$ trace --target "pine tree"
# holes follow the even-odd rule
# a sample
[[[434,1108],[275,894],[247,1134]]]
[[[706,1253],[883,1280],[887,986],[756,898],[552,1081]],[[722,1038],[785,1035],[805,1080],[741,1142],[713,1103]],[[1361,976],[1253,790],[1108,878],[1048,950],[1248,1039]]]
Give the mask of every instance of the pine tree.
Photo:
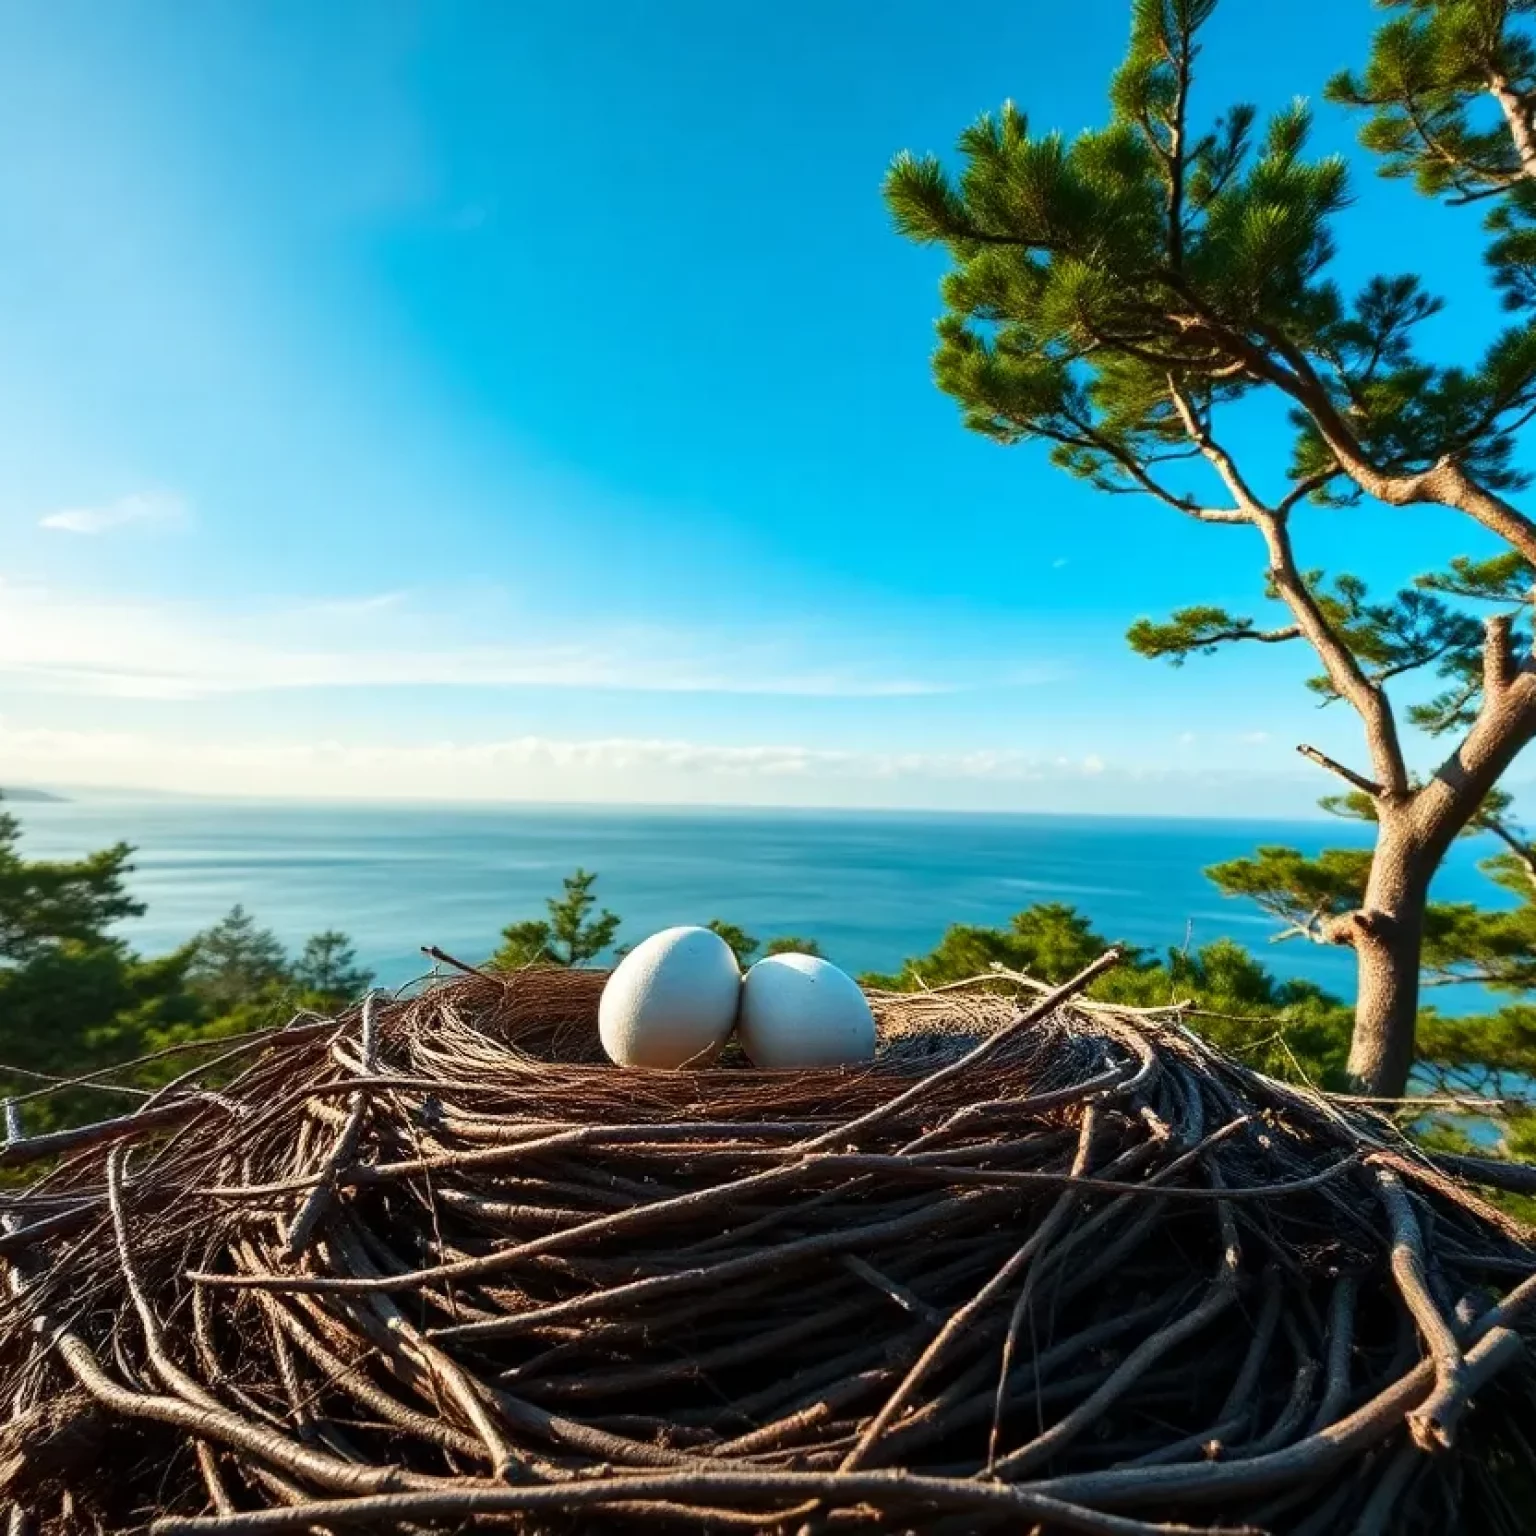
[[[794,953],[821,957],[821,951],[816,941],[792,935],[784,935],[769,939],[765,945],[738,925],[719,919],[712,919],[705,926],[723,938],[734,953],[739,964],[744,970],[750,966],[760,949],[766,957]]]
[[[605,908],[594,917],[589,916],[598,899],[591,893],[597,875],[580,868],[563,880],[563,895],[547,900],[548,920],[529,920],[508,925],[502,932],[503,943],[490,962],[497,969],[515,969],[534,964],[574,967],[587,964],[612,946],[621,919]]]
[[[355,950],[348,936],[337,930],[326,930],[309,937],[292,969],[292,980],[297,990],[310,995],[325,1006],[336,1007],[358,998],[372,985],[373,973],[357,964]]]
[[[705,926],[724,940],[735,956],[739,966],[743,969],[747,968],[760,947],[760,941],[738,925],[718,919],[711,919]]]
[[[0,1071],[0,1096],[28,1093],[38,1088],[37,1072],[65,1077],[136,1053],[149,1032],[194,1021],[199,1011],[186,986],[190,948],[146,962],[108,929],[145,909],[126,892],[132,849],[122,843],[75,860],[27,860],[20,846],[20,824],[8,814],[0,814]],[[30,1106],[27,1122],[34,1130],[103,1113],[102,1097],[81,1089]]]
[[[1149,950],[1118,942],[1125,956],[1121,964],[1094,983],[1090,991],[1094,998],[1139,1007],[1166,1007],[1175,1000],[1192,1006],[1188,1016],[1206,1038],[1272,1075],[1333,1087],[1343,1081],[1349,1034],[1348,1011],[1312,983],[1276,979],[1254,956],[1230,939],[1220,939],[1197,949],[1172,949],[1160,960]],[[1112,941],[1071,905],[1051,901],[1015,913],[1007,928],[952,924],[929,955],[907,958],[897,974],[861,976],[863,985],[892,990],[917,990],[984,977],[990,972],[1022,973],[1047,984],[1064,982],[1102,954]],[[1005,973],[997,985],[1011,991],[1017,984]]]
[[[1348,298],[1328,277],[1333,218],[1347,200],[1346,164],[1338,157],[1307,158],[1310,111],[1299,101],[1259,129],[1254,108],[1238,104],[1202,121],[1193,110],[1198,41],[1217,0],[1133,0],[1130,52],[1111,82],[1109,126],[1074,137],[1036,133],[1012,103],[962,133],[955,176],[933,157],[898,156],[884,190],[900,232],[948,251],[935,379],[960,404],[966,426],[1003,444],[1045,442],[1055,465],[1107,492],[1140,494],[1202,524],[1252,531],[1267,559],[1263,599],[1282,610],[1274,622],[1205,605],[1135,624],[1128,639],[1139,653],[1172,661],[1250,645],[1309,645],[1321,669],[1310,685],[1323,701],[1344,701],[1360,719],[1369,768],[1356,771],[1303,744],[1299,750],[1371,802],[1375,847],[1361,866],[1306,875],[1305,934],[1355,951],[1359,984],[1349,1073],[1368,1092],[1401,1094],[1412,1063],[1430,878],[1536,729],[1536,679],[1526,618],[1536,571],[1536,522],[1511,499],[1527,484],[1514,459],[1520,432],[1536,409],[1536,57],[1526,29],[1532,6],[1495,0],[1408,0],[1379,32],[1364,79],[1338,78],[1331,93],[1370,112],[1363,138],[1388,175],[1413,175],[1424,194],[1487,205],[1491,274],[1515,321],[1460,367],[1439,367],[1415,350],[1419,326],[1442,307],[1415,276],[1381,273]],[[1356,576],[1313,568],[1295,548],[1307,504],[1346,511],[1370,499],[1390,507],[1441,506],[1502,542],[1499,554],[1423,575],[1388,596],[1373,596]],[[1232,410],[1268,400],[1294,425],[1285,486],[1266,491],[1227,443]],[[1402,741],[1402,723],[1454,741],[1448,757],[1422,784],[1412,780]],[[1401,720],[1386,684],[1408,676],[1431,681]],[[1179,485],[1186,464],[1204,474],[1209,493]]]
[[[764,955],[769,956],[788,954],[801,954],[824,959],[822,950],[816,940],[792,935],[782,935],[770,939],[764,947]]]
[[[291,984],[292,976],[284,946],[271,930],[260,928],[242,905],[236,904],[220,921],[193,939],[193,960],[187,976],[192,991],[213,1013],[219,1013]]]
[[[0,966],[21,965],[66,942],[91,944],[102,940],[110,924],[143,914],[145,906],[128,895],[124,882],[131,869],[132,850],[125,842],[72,861],[26,860],[20,850],[21,824],[9,813],[0,812]]]

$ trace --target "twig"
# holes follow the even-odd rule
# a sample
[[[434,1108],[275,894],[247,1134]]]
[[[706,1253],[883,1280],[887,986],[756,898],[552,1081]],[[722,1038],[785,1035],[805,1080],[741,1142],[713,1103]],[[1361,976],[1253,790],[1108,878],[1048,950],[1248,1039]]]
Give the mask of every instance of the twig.
[[[1357,789],[1377,800],[1385,794],[1384,786],[1363,776],[1341,764],[1311,745],[1301,743],[1296,749],[1298,753],[1315,764],[1340,777]]]
[[[352,1162],[370,1112],[371,1099],[367,1089],[360,1089],[351,1096],[345,1120],[319,1171],[319,1180],[306,1196],[289,1227],[284,1244],[284,1256],[291,1261],[296,1259],[309,1244],[336,1191],[337,1175]],[[361,1027],[362,1072],[370,1076],[377,1071],[378,1029],[376,1018],[377,994],[370,990],[363,1001]]]
[[[623,1501],[648,1502],[664,1498],[690,1503],[699,1499],[804,1500],[807,1494],[897,1510],[927,1507],[993,1514],[1095,1536],[1213,1536],[1213,1528],[1131,1520],[1086,1509],[1028,1491],[972,1481],[880,1471],[857,1473],[765,1472],[718,1472],[601,1478],[549,1487],[501,1488],[483,1485],[438,1491],[338,1500],[318,1500],[296,1509],[272,1509],[228,1517],[169,1517],[153,1522],[151,1536],[232,1536],[303,1529],[306,1524],[377,1527],[404,1520],[462,1521],[481,1514],[590,1509]],[[1226,1526],[1227,1536],[1260,1536],[1247,1527]]]
[[[434,961],[445,964],[463,973],[488,979],[490,973],[482,969],[461,961],[450,955],[435,945],[422,945],[420,951]]]
[[[1429,1291],[1424,1240],[1407,1192],[1398,1176],[1391,1168],[1375,1168],[1376,1185],[1392,1226],[1391,1268],[1398,1290],[1433,1356],[1436,1374],[1435,1392],[1409,1416],[1409,1426],[1416,1442],[1425,1450],[1448,1447],[1451,1438],[1445,1410],[1466,1393],[1466,1362],[1452,1330]]]
[[[129,1115],[76,1127],[7,1140],[0,1147],[0,1168],[13,1168],[131,1137],[140,1136],[144,1131],[183,1124],[211,1108],[211,1100],[200,1099],[192,1101],[179,1100]]]
[[[1014,1036],[1044,1019],[1118,963],[1123,956],[1120,950],[1111,948],[1075,976],[977,1045],[958,1060],[939,1070],[892,1099],[840,1126],[802,1144],[799,1150],[806,1154],[834,1144],[849,1145],[862,1133],[885,1121],[912,1103],[932,1093],[941,1084],[974,1068]]]

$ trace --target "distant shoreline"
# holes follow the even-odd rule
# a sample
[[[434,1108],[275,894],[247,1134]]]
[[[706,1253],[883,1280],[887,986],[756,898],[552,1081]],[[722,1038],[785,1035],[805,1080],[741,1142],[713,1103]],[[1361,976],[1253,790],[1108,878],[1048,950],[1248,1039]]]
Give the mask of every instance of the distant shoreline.
[[[828,805],[709,801],[572,801],[508,798],[493,799],[361,796],[356,797],[155,790],[133,787],[83,786],[66,795],[38,790],[0,788],[0,799],[37,803],[56,803],[92,807],[119,805],[166,805],[354,813],[399,811],[455,814],[544,813],[624,817],[632,815],[692,818],[782,817],[787,820],[862,819],[873,821],[1030,820],[1045,822],[1230,824],[1267,827],[1337,825],[1340,818],[1319,810],[1283,814],[1212,812],[1177,810],[1125,811],[865,805]]]

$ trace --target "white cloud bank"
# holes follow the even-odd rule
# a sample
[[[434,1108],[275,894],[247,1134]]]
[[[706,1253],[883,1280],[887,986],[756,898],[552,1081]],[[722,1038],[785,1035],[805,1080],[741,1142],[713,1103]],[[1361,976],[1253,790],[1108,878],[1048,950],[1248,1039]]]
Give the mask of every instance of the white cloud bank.
[[[88,785],[209,792],[367,795],[377,798],[547,798],[578,786],[605,789],[595,798],[629,800],[636,782],[706,783],[712,780],[736,785],[792,780],[851,783],[933,781],[1019,784],[1102,774],[1106,767],[1096,756],[1080,760],[1007,751],[949,753],[840,751],[792,745],[721,745],[660,738],[560,739],[530,735],[479,743],[443,740],[415,745],[373,745],[339,742],[215,742],[158,734],[29,727],[0,718],[0,757],[11,776]]]
[[[169,529],[185,526],[190,520],[189,508],[181,498],[164,493],[151,492],[128,495],[111,502],[92,506],[61,509],[44,515],[39,521],[44,528],[76,534],[94,535],[126,527]]]
[[[1135,769],[1087,757],[1052,756],[1021,751],[908,752],[842,751],[794,745],[726,745],[665,738],[621,737],[581,740],[529,735],[482,742],[442,739],[407,745],[327,741],[215,741],[169,734],[39,728],[0,718],[0,761],[9,782],[67,789],[143,789],[197,794],[347,800],[513,801],[933,808],[1187,814],[1294,814],[1305,811],[1313,786],[1304,777]]]
[[[465,635],[448,602],[437,612],[413,612],[404,594],[392,593],[286,607],[238,609],[76,594],[0,579],[0,681],[25,689],[135,699],[187,699],[292,689],[438,687],[601,689],[677,693],[709,692],[817,697],[901,697],[948,692],[976,683],[880,672],[846,661],[830,667],[819,659],[832,646],[751,644],[719,635],[671,633],[652,628],[617,629],[573,645],[520,639],[515,615]]]

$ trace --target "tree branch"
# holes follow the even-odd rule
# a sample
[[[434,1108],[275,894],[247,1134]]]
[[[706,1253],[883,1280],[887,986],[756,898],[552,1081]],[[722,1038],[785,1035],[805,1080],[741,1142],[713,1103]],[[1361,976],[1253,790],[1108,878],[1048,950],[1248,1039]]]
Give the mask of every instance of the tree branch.
[[[1436,988],[1474,983],[1484,985],[1500,979],[1495,973],[1484,970],[1465,972],[1458,972],[1443,968],[1436,968],[1421,974],[1420,986],[1424,988]]]
[[[1377,794],[1408,795],[1410,787],[1394,716],[1380,685],[1366,676],[1352,651],[1334,628],[1297,569],[1291,545],[1286,515],[1266,508],[1251,491],[1231,455],[1212,438],[1177,379],[1169,373],[1167,381],[1171,399],[1189,437],[1200,447],[1237,502],[1239,519],[1254,522],[1265,536],[1274,588],[1297,620],[1297,627],[1317,652],[1335,692],[1349,701],[1364,723],[1374,769],[1383,783]]]
[[[1520,671],[1495,698],[1486,696],[1475,720],[1463,740],[1415,796],[1414,814],[1424,855],[1437,863],[1458,833],[1474,818],[1490,791],[1525,746],[1536,736],[1536,674]]]
[[[1369,674],[1370,681],[1378,685],[1395,677],[1431,664],[1458,647],[1455,641],[1449,641],[1430,649],[1418,652],[1394,665],[1376,670]]]
[[[1401,103],[1422,144],[1449,168],[1460,197],[1468,201],[1477,196],[1506,190],[1518,180],[1518,176],[1499,172],[1489,167],[1472,164],[1441,143],[1426,123],[1412,93],[1405,93]],[[1484,182],[1485,186],[1481,194],[1465,180],[1467,172]]]
[[[1249,629],[1236,629],[1211,633],[1202,637],[1201,645],[1216,644],[1231,641],[1249,640],[1267,644],[1279,643],[1303,637],[1299,627],[1294,625],[1267,631],[1260,631]]]
[[[1504,612],[1486,617],[1483,622],[1485,635],[1482,655],[1484,695],[1488,700],[1496,700],[1502,697],[1516,674],[1511,639],[1512,616]]]
[[[1436,503],[1464,512],[1536,565],[1536,523],[1501,497],[1475,482],[1455,460],[1447,456],[1426,470],[1401,475],[1382,470],[1366,454],[1358,438],[1333,401],[1309,359],[1289,338],[1272,327],[1260,325],[1256,328],[1270,350],[1260,346],[1210,312],[1174,273],[1164,277],[1194,308],[1197,323],[1234,359],[1242,362],[1251,376],[1274,384],[1307,412],[1341,469],[1365,492],[1391,506]]]
[[[1319,907],[1309,914],[1302,920],[1293,923],[1269,938],[1271,943],[1285,942],[1293,938],[1303,938],[1310,942],[1320,944],[1329,944],[1333,942],[1328,936],[1323,920],[1327,913],[1327,907]]]
[[[1334,403],[1309,360],[1289,339],[1269,328],[1263,328],[1264,338],[1283,356],[1290,367],[1276,368],[1261,350],[1242,340],[1244,350],[1253,354],[1266,377],[1303,406],[1343,471],[1366,493],[1391,506],[1433,503],[1461,510],[1536,564],[1536,522],[1472,479],[1455,459],[1448,455],[1426,470],[1403,474],[1384,471],[1370,460],[1355,434]]]
[[[1380,781],[1376,794],[1408,795],[1410,785],[1394,717],[1383,690],[1364,675],[1355,656],[1333,628],[1296,567],[1285,520],[1269,513],[1257,519],[1270,553],[1271,575],[1276,591],[1297,619],[1298,625],[1319,656],[1333,689],[1357,711],[1365,727],[1373,768]]]
[[[1346,767],[1309,744],[1299,744],[1296,749],[1299,754],[1321,767],[1337,775],[1353,786],[1375,799],[1381,798],[1386,793],[1382,785],[1365,777]]]
[[[1176,75],[1175,97],[1168,125],[1169,131],[1168,159],[1170,182],[1168,217],[1169,223],[1169,257],[1171,265],[1177,270],[1183,267],[1184,138],[1187,101],[1190,83],[1192,46],[1187,26],[1181,33],[1176,59],[1169,59],[1174,66]]]
[[[1525,98],[1513,89],[1511,82],[1498,71],[1490,69],[1486,75],[1488,90],[1497,102],[1503,114],[1525,179],[1536,179],[1536,133],[1533,129],[1530,109]]]
[[[1195,520],[1213,524],[1234,525],[1250,523],[1252,519],[1240,509],[1204,506],[1190,498],[1176,495],[1153,478],[1140,460],[1102,433],[1090,423],[1074,418],[1071,423],[1076,433],[1055,430],[1031,423],[1028,429],[1041,437],[1070,446],[1092,448],[1106,455],[1143,491]]]
[[[1168,374],[1168,385],[1170,396],[1188,435],[1215,469],[1247,520],[1253,521],[1266,510],[1249,488],[1229,453],[1213,440],[1206,425],[1201,421],[1184,391],[1173,376]]]
[[[1484,828],[1505,843],[1524,868],[1527,878],[1536,887],[1536,848],[1516,836],[1501,821],[1491,820],[1484,824]]]
[[[1336,478],[1343,472],[1340,467],[1336,466],[1331,469],[1313,474],[1298,481],[1276,506],[1276,513],[1283,517],[1298,503]]]

